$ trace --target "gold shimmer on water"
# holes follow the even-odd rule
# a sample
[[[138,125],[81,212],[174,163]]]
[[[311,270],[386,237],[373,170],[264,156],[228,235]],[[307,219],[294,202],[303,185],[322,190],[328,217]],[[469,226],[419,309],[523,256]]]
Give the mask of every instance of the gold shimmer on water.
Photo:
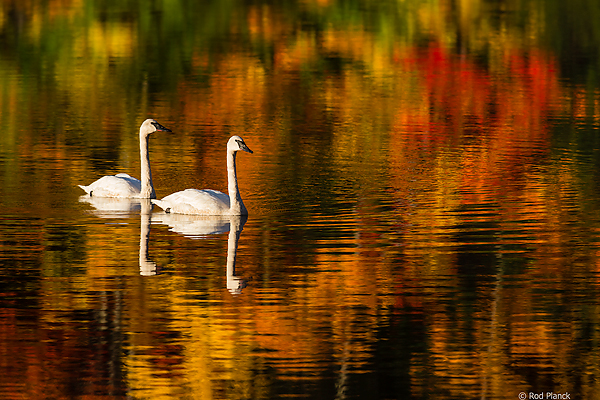
[[[600,97],[596,75],[600,33],[596,2],[528,1],[387,1],[195,2],[98,2],[82,0],[14,1],[0,1],[0,127],[0,358],[0,397],[7,398],[337,398],[519,398],[520,393],[571,393],[572,398],[591,399],[598,393],[600,230],[598,192]],[[227,190],[225,141],[234,134],[242,137],[255,154],[236,158],[239,190],[250,215],[247,221],[205,221],[174,217],[140,203],[105,204],[84,199],[78,185],[104,175],[140,171],[138,129],[145,118],[155,118],[173,131],[150,138],[152,177],[158,199],[185,188]]]

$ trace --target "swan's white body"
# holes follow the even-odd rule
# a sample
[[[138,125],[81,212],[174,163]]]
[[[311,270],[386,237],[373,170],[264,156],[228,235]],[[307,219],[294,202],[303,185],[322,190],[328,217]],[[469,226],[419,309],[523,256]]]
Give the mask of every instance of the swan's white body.
[[[203,215],[230,215],[230,197],[226,194],[215,190],[207,189],[203,190],[193,189],[187,189],[182,191],[176,192],[160,200],[153,200],[153,203],[164,209],[168,213]]]
[[[152,200],[152,203],[156,204],[166,212],[180,214],[209,215],[248,215],[247,210],[243,203],[239,191],[237,180],[235,159],[237,151],[242,150],[249,153],[253,153],[239,136],[232,136],[227,143],[227,157],[228,187],[229,195],[215,190],[207,189],[203,190],[193,189],[188,189],[174,193],[160,200]]]
[[[149,158],[148,142],[150,134],[157,131],[171,132],[169,129],[164,127],[152,119],[148,119],[141,125],[139,134],[140,146],[141,176],[141,180],[136,179],[125,173],[109,176],[105,176],[87,186],[79,185],[88,195],[98,197],[127,198],[156,198],[155,191],[153,186]]]
[[[79,185],[89,196],[111,198],[138,198],[141,191],[141,181],[125,173],[120,173],[116,175],[105,176],[99,179],[87,186]]]

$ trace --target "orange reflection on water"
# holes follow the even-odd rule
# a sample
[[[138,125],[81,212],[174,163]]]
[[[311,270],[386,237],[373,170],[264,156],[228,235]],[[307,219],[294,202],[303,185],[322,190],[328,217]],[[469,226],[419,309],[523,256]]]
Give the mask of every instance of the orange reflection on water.
[[[521,32],[514,27],[502,38],[476,24],[479,2],[460,2],[457,13],[449,2],[422,3],[405,14],[406,26],[426,26],[426,36],[375,31],[362,16],[339,23],[334,2],[303,2],[301,9],[314,11],[319,18],[308,28],[268,3],[239,10],[247,24],[249,49],[237,42],[215,55],[204,45],[172,48],[185,56],[165,61],[165,66],[185,65],[190,71],[140,79],[134,89],[121,83],[148,72],[142,54],[144,29],[127,19],[136,13],[123,12],[122,19],[75,24],[51,71],[52,92],[39,94],[37,85],[22,94],[19,79],[7,79],[7,94],[0,100],[8,109],[3,147],[15,149],[17,160],[7,165],[6,178],[25,176],[18,164],[35,160],[37,182],[65,182],[68,187],[96,175],[101,168],[137,171],[136,121],[147,114],[159,114],[176,121],[175,136],[153,138],[152,159],[159,196],[187,187],[225,189],[224,143],[231,134],[241,134],[256,154],[239,156],[240,191],[255,217],[244,234],[246,258],[241,271],[256,278],[237,298],[225,289],[224,245],[191,240],[155,226],[150,242],[153,259],[168,270],[163,276],[138,277],[138,227],[80,222],[85,254],[79,261],[82,273],[61,272],[62,260],[40,256],[42,276],[31,328],[19,326],[17,302],[2,309],[3,353],[23,366],[17,375],[9,364],[3,368],[18,389],[64,397],[81,360],[96,360],[84,369],[86,376],[108,376],[118,359],[126,377],[121,381],[135,396],[161,398],[177,396],[224,397],[254,393],[267,398],[271,380],[316,382],[322,373],[366,375],[379,367],[376,351],[398,350],[393,372],[408,370],[413,397],[438,389],[442,398],[494,393],[510,398],[527,385],[527,368],[552,369],[557,381],[574,381],[568,355],[582,356],[584,391],[597,389],[597,352],[578,348],[573,338],[589,335],[588,345],[596,340],[596,305],[580,315],[555,316],[548,310],[586,302],[566,297],[580,288],[568,284],[585,272],[584,260],[598,266],[598,252],[587,252],[598,231],[578,233],[586,217],[586,181],[572,154],[553,156],[549,120],[566,115],[600,121],[598,94],[577,87],[570,93],[561,85],[554,56],[518,40]],[[47,118],[19,121],[21,101],[44,117],[56,115],[57,99],[69,105],[64,130],[40,143],[35,128]],[[39,213],[49,214],[53,195],[73,201],[54,185],[35,185]],[[116,151],[104,156],[112,166],[98,166],[94,147]],[[34,42],[62,43],[60,35],[34,35]],[[111,383],[96,383],[82,394],[112,390]],[[127,339],[108,340],[96,332],[123,332]],[[52,255],[49,244],[29,247],[30,251]],[[173,80],[161,93],[147,85]],[[61,15],[60,1],[49,3],[52,16]],[[460,50],[448,42],[467,32]],[[165,5],[165,21],[179,21]],[[45,242],[38,232],[24,235],[36,242]],[[44,17],[36,9],[32,32]],[[576,281],[592,294],[597,285]],[[32,196],[30,188],[20,188],[17,195]],[[224,31],[241,32],[233,21]],[[396,327],[398,337],[380,333]],[[91,309],[102,323],[92,324]],[[26,335],[15,347],[13,336]],[[456,13],[460,32],[451,25]],[[571,237],[581,240],[572,250]],[[540,283],[528,289],[521,282]]]

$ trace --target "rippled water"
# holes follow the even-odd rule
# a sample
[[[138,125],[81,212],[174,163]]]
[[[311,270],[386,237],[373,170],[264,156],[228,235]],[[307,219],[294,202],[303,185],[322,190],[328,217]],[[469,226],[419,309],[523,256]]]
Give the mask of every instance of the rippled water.
[[[238,158],[244,198],[251,213],[247,221],[168,215],[136,202],[93,201],[74,189],[49,201],[57,206],[46,208],[28,198],[5,210],[2,217],[3,335],[5,357],[14,367],[2,386],[7,398],[23,391],[37,395],[23,384],[54,390],[57,397],[99,393],[137,398],[164,397],[248,398],[253,397],[471,397],[514,398],[520,391],[559,390],[580,393],[594,384],[578,381],[595,376],[595,346],[598,282],[596,263],[598,214],[595,199],[581,199],[581,186],[561,181],[561,169],[577,163],[592,169],[584,154],[557,148],[544,156],[544,161],[523,163],[523,174],[508,180],[501,164],[494,185],[462,185],[469,177],[459,147],[440,150],[448,171],[461,170],[462,176],[434,176],[428,169],[432,160],[418,158],[405,164],[369,165],[356,159],[345,159],[339,172],[325,162],[313,166],[310,180],[305,175],[274,177],[259,172],[272,154],[256,152],[259,167],[250,172],[243,155]],[[377,179],[357,175],[353,169],[368,168]],[[449,190],[444,180],[455,180],[452,191],[440,199],[438,191]],[[159,190],[159,195],[178,189],[177,181]],[[275,178],[275,192],[259,189]],[[283,159],[292,158],[298,148],[289,148]],[[157,176],[164,164],[152,163]],[[486,151],[480,144],[473,152]]]
[[[51,1],[44,7],[18,3],[0,6],[0,40],[7,50],[0,57],[0,227],[0,398],[356,398],[517,399],[523,393],[569,393],[571,399],[595,398],[598,391],[599,282],[600,92],[582,54],[595,54],[582,40],[575,61],[546,29],[560,13],[558,2],[474,6],[445,4],[301,2],[284,5],[258,4],[156,4],[152,7]],[[76,186],[119,171],[139,176],[138,127],[149,116],[173,130],[173,134],[154,134],[150,141],[152,173],[158,198],[188,187],[226,190],[225,144],[229,136],[239,133],[254,152],[237,156],[240,191],[250,214],[247,219],[169,215],[143,201],[118,201],[89,198]],[[559,38],[570,38],[579,31],[567,24],[557,30]],[[579,25],[588,26],[587,13],[572,5]]]

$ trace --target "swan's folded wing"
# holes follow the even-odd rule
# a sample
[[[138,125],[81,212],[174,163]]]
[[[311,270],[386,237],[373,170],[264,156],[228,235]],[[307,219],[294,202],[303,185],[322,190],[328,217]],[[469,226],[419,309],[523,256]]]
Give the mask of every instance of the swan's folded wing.
[[[167,212],[182,214],[209,215],[221,215],[226,214],[229,210],[229,196],[221,192],[209,189],[205,190],[189,189],[171,194],[160,200],[153,200],[153,203],[157,205]]]
[[[119,174],[115,176],[105,176],[87,186],[79,186],[89,194],[95,196],[100,197],[133,198],[138,197],[141,189],[141,185],[140,181],[126,174]]]

